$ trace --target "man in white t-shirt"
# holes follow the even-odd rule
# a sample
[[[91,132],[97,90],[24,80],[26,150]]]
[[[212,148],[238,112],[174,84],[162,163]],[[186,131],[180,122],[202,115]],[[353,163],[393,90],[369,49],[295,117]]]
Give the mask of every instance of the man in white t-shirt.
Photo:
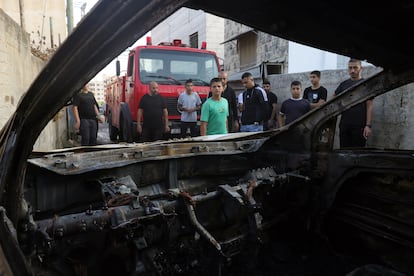
[[[197,136],[197,111],[200,110],[202,102],[197,92],[193,92],[193,83],[191,79],[187,79],[185,83],[185,87],[186,91],[181,93],[178,99],[178,109],[181,114],[181,136],[186,138],[187,134],[187,130],[190,129],[190,133],[191,137]]]
[[[239,125],[241,122],[241,118],[243,107],[243,92],[241,92],[237,97],[237,103],[238,111],[238,115]]]

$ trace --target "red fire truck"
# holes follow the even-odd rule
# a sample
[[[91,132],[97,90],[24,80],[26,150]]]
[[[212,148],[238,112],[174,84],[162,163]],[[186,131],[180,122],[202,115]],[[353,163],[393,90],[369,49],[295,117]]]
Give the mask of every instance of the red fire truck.
[[[137,113],[138,106],[142,96],[149,92],[148,84],[152,81],[156,81],[159,85],[159,93],[166,99],[169,116],[169,121],[172,137],[180,133],[180,114],[177,108],[178,95],[186,90],[184,84],[187,79],[192,79],[195,91],[199,94],[204,103],[209,91],[209,83],[212,78],[218,76],[220,66],[216,52],[206,50],[206,42],[202,43],[201,49],[193,48],[187,46],[177,39],[172,42],[164,42],[157,45],[152,45],[151,38],[147,36],[147,45],[137,47],[129,52],[127,68],[125,75],[120,77],[120,69],[119,62],[117,62],[117,77],[106,85],[106,114],[109,125],[109,131],[110,139],[129,142],[136,141],[138,137],[136,129]]]

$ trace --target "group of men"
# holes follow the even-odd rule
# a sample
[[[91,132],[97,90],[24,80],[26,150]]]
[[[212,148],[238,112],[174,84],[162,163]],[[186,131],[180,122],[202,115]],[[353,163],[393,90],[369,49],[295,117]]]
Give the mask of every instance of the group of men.
[[[290,88],[292,97],[282,102],[279,112],[277,112],[277,97],[274,93],[270,91],[270,83],[267,79],[263,81],[263,88],[255,83],[252,74],[247,72],[242,75],[242,83],[245,89],[238,97],[238,101],[239,121],[234,114],[233,120],[235,128],[229,128],[229,130],[246,132],[247,131],[259,131],[271,129],[276,127],[276,115],[278,127],[281,127],[292,122],[305,114],[311,110],[320,106],[327,101],[328,90],[320,84],[321,72],[317,70],[310,72],[310,79],[311,85],[305,88],[302,95],[302,85],[300,81],[292,81]],[[372,132],[373,97],[347,110],[342,113],[339,128],[340,148],[354,147],[364,147],[368,138]],[[349,78],[339,84],[332,95],[334,97],[342,93],[351,87],[357,85],[363,80],[362,75],[362,64],[360,60],[351,58],[348,63],[348,70]],[[226,89],[230,89],[227,83],[227,73],[223,72],[221,76]],[[232,103],[233,111],[236,105]]]
[[[267,91],[255,83],[254,79],[251,73],[247,72],[242,75],[242,82],[245,90],[237,100],[235,92],[228,84],[228,72],[221,71],[218,77],[211,80],[210,85],[210,93],[205,103],[201,105],[201,102],[196,96],[191,105],[186,101],[186,107],[190,105],[190,112],[194,113],[201,108],[200,123],[200,134],[204,135],[225,134],[231,132],[243,132],[260,131],[273,128],[277,107],[277,98],[275,94],[270,91],[270,82],[265,83]],[[186,87],[186,93],[182,93],[178,99],[178,108],[181,112],[185,112],[182,98],[187,99],[188,95],[192,95],[191,89]],[[188,127],[187,116],[181,113],[181,125],[182,123],[181,133],[185,135]],[[196,114],[193,114],[192,121],[192,126],[196,126]],[[190,132],[191,136],[195,136],[192,127]]]
[[[209,96],[203,104],[197,92],[193,91],[193,83],[191,79],[185,81],[185,91],[179,95],[177,108],[181,115],[181,131],[182,137],[186,137],[188,130],[191,137],[198,135],[197,130],[198,111],[201,110],[200,119],[200,135],[225,134],[231,132],[250,132],[267,130],[289,124],[314,108],[321,106],[327,99],[327,89],[320,85],[321,71],[315,70],[310,73],[311,86],[305,88],[302,95],[302,85],[300,81],[292,81],[290,87],[291,97],[282,103],[279,112],[277,106],[277,95],[270,90],[270,84],[269,80],[263,80],[263,87],[255,83],[253,75],[248,72],[244,73],[241,80],[245,90],[236,97],[235,91],[228,84],[228,73],[224,71],[220,72],[218,77],[211,79]],[[169,132],[167,104],[165,100],[158,92],[158,83],[154,81],[149,84],[149,93],[143,96],[138,107],[137,124],[137,130],[143,142],[160,140],[165,132]],[[345,111],[341,114],[340,129],[340,148],[365,146],[367,138],[371,135],[372,121],[373,99],[370,99]],[[96,102],[85,87],[81,93],[75,97],[74,102],[75,128],[80,130],[82,137],[82,145],[96,144],[96,119],[99,114]],[[348,63],[348,71],[350,78],[340,83],[334,92],[333,96],[342,93],[352,86],[356,85],[362,81],[362,65],[360,60],[350,59]],[[142,119],[145,111],[145,120]]]
[[[320,106],[327,101],[327,89],[320,85],[321,71],[315,70],[310,73],[311,86],[305,88],[302,94],[302,83],[296,80],[290,84],[291,97],[282,103],[278,112],[276,94],[270,91],[270,84],[269,80],[263,80],[263,87],[255,83],[253,75],[248,72],[244,73],[241,80],[245,90],[236,97],[235,91],[228,84],[228,73],[222,70],[218,77],[211,80],[209,97],[203,105],[198,94],[192,90],[192,83],[190,79],[186,83],[186,91],[179,96],[178,103],[178,109],[181,113],[181,133],[185,136],[189,128],[191,136],[197,136],[197,111],[201,109],[200,122],[200,135],[206,135],[223,134],[231,132],[247,132],[268,130],[277,127],[281,127],[294,121],[311,110]],[[371,134],[373,99],[369,100],[353,107],[342,113],[340,124],[340,147],[364,147],[367,139]],[[340,83],[332,96],[336,96],[350,87],[356,85],[363,80],[362,75],[362,65],[360,60],[350,59],[348,63],[348,71],[350,78]],[[169,131],[167,111],[164,103],[163,110],[165,131]],[[138,123],[138,132],[142,134],[144,142],[148,138],[154,139],[154,136],[148,137]],[[157,126],[158,131],[163,129],[159,126],[163,122],[159,119],[157,124],[151,123],[152,127]],[[140,110],[146,104],[141,101]],[[162,133],[156,133],[160,139]],[[139,115],[138,122],[142,119]],[[160,119],[160,113],[156,116]],[[150,85],[158,85],[153,83]]]
[[[301,84],[298,80],[291,83],[291,91],[292,97],[282,103],[279,114],[278,121],[280,127],[293,121],[305,114],[310,110],[319,106],[326,102],[327,98],[327,89],[320,85],[320,71],[315,70],[310,73],[310,80],[312,85],[306,88],[301,98]],[[339,125],[339,139],[341,148],[358,147],[364,147],[368,138],[371,134],[372,125],[373,98],[363,102],[341,113],[341,119]],[[333,97],[337,96],[345,91],[349,88],[358,84],[363,81],[362,74],[362,64],[360,60],[352,58],[348,61],[348,73],[350,78],[340,83],[333,93]]]
[[[291,82],[290,88],[291,94],[291,98],[286,100],[282,103],[278,118],[278,123],[279,127],[283,126],[290,123],[305,114],[312,109],[316,108],[320,106],[327,101],[327,89],[320,84],[321,72],[317,70],[315,70],[310,73],[310,78],[311,86],[305,88],[302,96],[302,86],[301,82],[296,80]]]
[[[189,130],[191,137],[198,136],[197,124],[198,116],[198,111],[201,110],[200,121],[201,121],[200,130],[200,135],[206,135],[227,133],[229,112],[229,105],[227,99],[222,96],[235,94],[233,93],[224,94],[225,88],[221,78],[213,78],[210,83],[210,96],[203,105],[200,97],[197,92],[193,91],[193,81],[189,78],[185,83],[185,91],[179,95],[177,102],[177,108],[181,115],[181,136],[184,138]],[[143,142],[162,140],[163,134],[170,131],[168,124],[168,113],[166,101],[158,92],[158,83],[154,81],[149,83],[149,93],[143,96],[138,106],[137,127],[137,131],[140,135]],[[145,112],[145,120],[142,119]]]

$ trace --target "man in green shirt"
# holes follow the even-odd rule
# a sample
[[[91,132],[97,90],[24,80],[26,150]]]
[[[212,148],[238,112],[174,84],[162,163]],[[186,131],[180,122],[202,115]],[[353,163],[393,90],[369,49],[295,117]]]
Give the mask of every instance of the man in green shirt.
[[[202,136],[207,135],[220,134],[224,134],[228,133],[228,125],[227,118],[229,115],[228,102],[225,98],[221,97],[224,89],[223,83],[220,78],[213,78],[210,82],[210,88],[212,93],[212,97],[208,98],[204,104],[202,105],[200,121],[201,121],[201,127],[200,132]]]

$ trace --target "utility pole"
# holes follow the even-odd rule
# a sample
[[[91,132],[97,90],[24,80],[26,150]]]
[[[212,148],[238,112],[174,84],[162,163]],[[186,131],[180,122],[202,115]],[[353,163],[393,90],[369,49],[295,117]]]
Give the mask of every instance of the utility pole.
[[[85,15],[86,5],[88,3],[84,2],[81,6],[80,10],[81,8],[81,17],[82,19]]]

